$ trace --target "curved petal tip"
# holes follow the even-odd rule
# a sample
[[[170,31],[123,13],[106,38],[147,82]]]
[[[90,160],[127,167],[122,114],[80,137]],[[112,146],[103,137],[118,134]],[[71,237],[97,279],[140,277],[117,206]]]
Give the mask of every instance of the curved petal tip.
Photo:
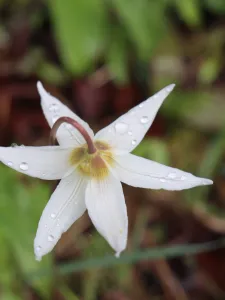
[[[46,91],[43,86],[43,85],[39,80],[37,83],[37,88],[40,95],[40,96],[44,97],[44,94],[45,96],[47,92]]]
[[[170,92],[174,89],[175,85],[176,84],[171,84],[166,87],[166,88],[168,92]]]
[[[42,260],[42,256],[37,256],[36,254],[35,259],[36,261],[40,262]]]
[[[121,251],[119,251],[115,253],[115,257],[118,258],[120,257]]]
[[[204,184],[202,185],[212,185],[213,183],[213,181],[209,179],[203,179],[202,183]]]

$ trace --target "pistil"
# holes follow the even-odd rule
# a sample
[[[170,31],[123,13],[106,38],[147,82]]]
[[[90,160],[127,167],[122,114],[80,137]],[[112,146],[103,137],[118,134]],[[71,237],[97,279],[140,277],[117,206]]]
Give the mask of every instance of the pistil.
[[[69,117],[60,117],[54,124],[51,130],[50,135],[50,144],[55,144],[56,136],[58,130],[62,123],[68,123],[70,124],[78,130],[84,138],[87,143],[88,149],[88,153],[91,154],[95,153],[97,151],[93,141],[87,131],[83,126],[73,119]]]

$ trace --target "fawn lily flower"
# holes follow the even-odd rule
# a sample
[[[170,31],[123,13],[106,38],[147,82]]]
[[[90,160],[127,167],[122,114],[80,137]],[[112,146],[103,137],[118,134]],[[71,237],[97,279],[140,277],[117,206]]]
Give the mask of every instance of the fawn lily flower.
[[[37,259],[41,260],[42,256],[50,252],[59,240],[63,232],[67,231],[72,224],[83,215],[86,209],[92,221],[99,232],[108,242],[115,251],[117,257],[126,248],[128,228],[128,222],[126,206],[121,182],[137,187],[155,189],[178,190],[191,188],[196,186],[213,184],[211,180],[196,177],[192,174],[151,161],[134,155],[130,153],[141,141],[151,125],[157,112],[164,100],[175,86],[172,84],[164,88],[153,96],[129,111],[111,124],[94,135],[90,127],[67,107],[54,97],[47,93],[39,81],[37,87],[41,97],[41,105],[45,116],[50,126],[54,128],[59,119],[64,120],[72,118],[79,125],[76,129],[70,123],[60,122],[55,131],[59,146],[29,147],[0,147],[0,159],[6,165],[22,173],[45,180],[61,180],[46,206],[39,221],[37,232],[34,242],[34,251]],[[69,117],[64,119],[60,117]]]

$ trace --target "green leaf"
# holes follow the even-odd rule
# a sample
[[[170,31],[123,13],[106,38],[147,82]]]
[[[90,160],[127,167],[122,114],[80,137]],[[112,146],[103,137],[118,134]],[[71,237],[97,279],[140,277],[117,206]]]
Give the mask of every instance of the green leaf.
[[[56,65],[52,63],[45,61],[43,61],[38,67],[36,71],[38,77],[42,79],[43,81],[48,82],[55,85],[59,85],[65,83],[68,79],[68,75]]]
[[[140,58],[145,59],[145,60],[150,58],[153,52],[153,50],[157,45],[158,41],[161,39],[165,32],[165,1],[157,0],[159,1],[147,0],[138,1],[122,0],[115,0],[110,3],[115,9],[119,17],[121,24],[125,29],[130,37],[136,48]]]
[[[217,137],[212,140],[210,144],[209,144],[202,161],[199,167],[199,174],[200,176],[211,177],[215,175],[217,169],[223,158],[225,149],[225,128],[223,128],[223,129]]]
[[[94,66],[96,57],[100,54],[104,46],[105,40],[107,33],[107,22],[106,13],[103,0],[87,0],[83,1],[77,0],[67,0],[63,1],[59,0],[49,0],[49,6],[55,31],[56,40],[58,44],[62,61],[68,70],[75,74],[82,74],[84,73]]]
[[[206,84],[211,83],[217,78],[222,67],[222,65],[220,61],[217,57],[211,57],[207,59],[206,59],[201,66],[198,76],[199,81]]]
[[[224,155],[225,145],[225,126],[217,137],[213,139],[209,145],[199,166],[197,174],[202,177],[211,178],[215,175],[218,167],[222,160]],[[196,205],[203,205],[205,210],[206,208],[212,214],[216,212],[216,216],[222,215],[224,218],[224,210],[218,209],[215,204],[208,203],[207,199],[207,194],[210,187],[199,187],[198,189],[185,191],[186,198],[188,203]]]
[[[28,186],[24,186],[20,181],[15,171],[4,166],[0,166],[0,191],[1,195],[0,208],[0,241],[5,245],[1,247],[1,255],[2,261],[1,266],[6,272],[0,276],[0,281],[6,286],[13,285],[24,280],[29,272],[34,270],[39,271],[44,267],[52,267],[52,259],[50,254],[40,263],[36,262],[35,260],[33,248],[33,242],[36,232],[38,222],[45,205],[49,197],[49,189],[47,185],[43,185],[38,181],[33,179],[29,181],[29,178],[26,182]],[[52,277],[47,277],[43,280],[38,279],[32,282],[32,286],[41,294],[46,297],[48,297],[51,291]],[[14,275],[19,272],[21,276],[21,281]]]
[[[157,138],[145,138],[138,146],[134,151],[133,153],[138,156],[139,156],[156,161],[163,164],[168,165],[170,160],[169,158],[168,151],[165,141],[161,140]]]
[[[132,253],[127,253],[123,254],[120,258],[115,258],[115,256],[110,255],[102,257],[92,259],[84,260],[80,260],[75,262],[71,262],[57,267],[54,269],[54,273],[58,271],[61,274],[66,274],[74,272],[79,272],[99,268],[106,268],[118,265],[125,264],[132,264],[138,261],[143,260],[156,260],[160,258],[171,258],[186,255],[192,255],[208,251],[212,251],[225,246],[225,239],[220,239],[220,240],[199,244],[165,247],[159,247],[142,251],[136,251]],[[40,278],[44,276],[48,275],[52,273],[51,269],[44,269],[39,272],[35,272],[30,274],[28,280],[32,282],[36,278]]]
[[[175,5],[178,12],[182,20],[188,25],[192,27],[198,27],[201,25],[202,21],[202,14],[200,2],[199,0],[184,0],[186,1],[175,0]]]
[[[111,76],[114,80],[120,84],[125,84],[128,80],[128,46],[124,34],[119,27],[112,28],[112,29],[110,37],[110,41],[108,50],[106,54],[106,63]]]

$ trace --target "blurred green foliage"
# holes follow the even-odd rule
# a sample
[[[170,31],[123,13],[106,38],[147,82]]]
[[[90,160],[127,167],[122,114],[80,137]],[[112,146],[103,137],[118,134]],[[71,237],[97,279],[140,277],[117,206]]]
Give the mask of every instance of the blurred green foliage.
[[[146,138],[133,153],[169,165],[175,165],[205,177],[211,177],[219,172],[219,166],[223,161],[225,147],[224,142],[224,89],[212,87],[224,66],[223,50],[225,34],[224,28],[217,24],[206,30],[206,14],[213,14],[216,19],[225,15],[225,0],[219,0],[89,0],[48,0],[33,13],[27,16],[32,29],[38,30],[44,22],[46,11],[50,16],[61,66],[47,56],[41,45],[31,47],[14,68],[20,73],[27,76],[34,73],[44,80],[56,85],[62,84],[72,79],[90,74],[102,66],[106,67],[112,80],[123,85],[131,79],[131,75],[156,90],[173,81],[179,85],[164,104],[162,108],[162,114],[173,123],[173,133],[163,138]],[[40,264],[34,260],[33,243],[39,218],[48,199],[50,191],[47,185],[35,180],[19,176],[13,171],[1,166],[0,171],[0,264],[1,268],[0,277],[1,295],[4,300],[24,299],[24,282],[48,300],[54,279],[53,272],[52,254],[47,255]],[[59,266],[59,273],[65,274],[75,271],[84,271],[83,291],[84,299],[95,299],[99,287],[118,285],[126,288],[126,277],[128,282],[131,275],[130,264],[141,259],[154,259],[205,250],[204,245],[194,248],[185,246],[172,249],[138,251],[140,237],[147,218],[142,210],[135,228],[131,244],[132,254],[127,251],[118,261],[111,255],[112,251],[102,237],[96,232],[91,238],[91,243],[86,242],[79,244],[82,260]],[[211,214],[217,216],[223,213],[215,204],[207,202],[208,189],[205,187],[187,191],[184,203],[191,210],[195,205],[200,205]],[[0,7],[7,3],[9,11],[17,16],[17,12],[34,3],[30,0],[0,0]],[[59,289],[66,299],[78,299],[64,280],[60,279]],[[7,38],[6,26],[0,19],[0,48]],[[216,138],[202,137],[204,132],[210,135],[216,131]],[[184,57],[194,61],[190,68],[184,61]],[[187,31],[193,35],[193,41],[188,39]],[[194,73],[194,82],[190,80],[190,72]],[[115,267],[108,272],[110,265]],[[103,267],[107,269],[95,272]],[[183,34],[180,24],[185,29]]]
[[[180,19],[188,26],[196,30],[200,30],[203,26],[205,22],[203,15],[204,10],[210,10],[220,15],[225,13],[225,2],[222,0],[188,0],[184,1],[174,0],[160,0],[156,1],[152,0],[130,1],[126,0],[122,1],[118,0],[113,1],[109,0],[89,0],[84,2],[77,0],[67,0],[63,2],[59,0],[48,0],[49,6],[55,31],[56,40],[59,47],[61,58],[67,70],[74,74],[82,75],[94,70],[99,64],[105,64],[108,68],[112,78],[119,82],[126,82],[129,78],[129,69],[130,61],[138,60],[146,64],[155,55],[159,45],[164,38],[172,33],[173,21],[172,16],[174,15],[176,20]],[[208,81],[213,80],[217,73],[219,67],[217,62],[211,59],[206,64],[200,74],[200,79]],[[212,72],[211,78],[206,74]]]
[[[49,196],[49,190],[48,186],[40,183],[33,180],[29,180],[22,184],[21,180],[13,170],[0,165],[0,238],[1,244],[0,251],[0,263],[1,267],[0,278],[1,290],[5,296],[1,299],[9,299],[10,293],[13,298],[16,294],[18,299],[23,299],[24,292],[22,282],[27,280],[30,272],[35,270],[37,271],[45,267],[51,267],[52,263],[51,254],[39,264],[35,260],[33,248],[33,242],[36,232],[38,222],[42,211]],[[51,278],[47,277],[41,280],[38,279],[32,282],[32,287],[42,295],[46,297],[50,294],[51,288]]]
[[[145,61],[151,57],[151,54],[157,43],[165,32],[165,26],[164,11],[166,4],[165,0],[153,1],[144,0],[140,1],[113,1],[91,0],[82,2],[78,0],[68,0],[64,2],[57,0],[49,0],[49,5],[55,30],[56,39],[58,43],[62,60],[67,69],[75,74],[83,74],[89,72],[94,69],[99,61],[105,62],[108,66],[112,76],[118,80],[125,81],[128,75],[128,60],[131,48],[133,48],[139,58]]]

